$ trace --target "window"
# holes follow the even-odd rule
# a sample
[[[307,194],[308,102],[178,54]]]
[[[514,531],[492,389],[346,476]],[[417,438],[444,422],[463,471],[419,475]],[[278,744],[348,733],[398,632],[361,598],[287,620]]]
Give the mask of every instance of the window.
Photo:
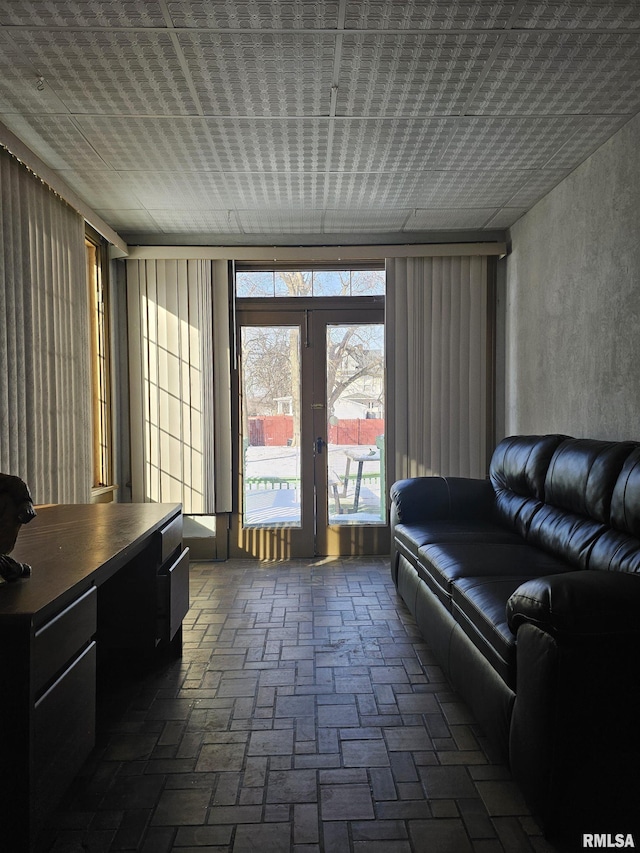
[[[110,381],[109,360],[109,344],[106,246],[97,235],[87,235],[85,240],[87,263],[87,277],[90,300],[92,381],[93,421],[93,483],[94,495],[104,489],[113,485],[112,477]]]
[[[302,269],[239,270],[236,274],[236,294],[237,298],[302,297],[373,296],[385,296],[385,270],[372,268],[360,269],[350,269]]]

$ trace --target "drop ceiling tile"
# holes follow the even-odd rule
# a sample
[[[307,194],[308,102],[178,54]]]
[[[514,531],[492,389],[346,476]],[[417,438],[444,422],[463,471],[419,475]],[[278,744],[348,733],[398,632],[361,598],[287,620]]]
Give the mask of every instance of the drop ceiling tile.
[[[268,29],[290,29],[294,30],[322,28],[333,29],[338,27],[339,2],[309,2],[309,0],[290,0],[284,4],[279,0],[248,0],[244,3],[233,0],[218,0],[214,3],[195,0],[181,0],[181,2],[168,2],[167,6],[173,23],[175,27],[255,30]]]
[[[363,117],[398,115],[406,116],[449,115],[459,113],[472,93],[477,79],[483,70],[499,38],[498,34],[426,35],[412,33],[405,35],[346,34],[343,38],[336,114]]]
[[[445,169],[501,169],[540,168],[566,144],[582,128],[583,120],[580,116],[561,117],[476,117],[459,119],[449,145],[438,165]]]
[[[74,191],[91,207],[95,209],[116,209],[125,208],[138,209],[144,206],[128,179],[111,170],[74,170],[59,170],[59,174]]]
[[[259,210],[255,209],[250,210],[242,209],[236,211],[237,220],[243,232],[255,235],[270,235],[290,233],[309,234],[322,232],[323,210],[302,208],[280,209],[272,208]]]
[[[329,176],[329,186],[328,195],[332,203],[340,207],[370,207],[422,208],[426,207],[449,208],[474,207],[497,207],[502,205],[524,184],[530,173],[524,170],[496,171],[453,171],[431,171],[387,174],[335,173]]]
[[[68,112],[62,102],[44,80],[40,79],[40,72],[19,50],[5,31],[0,30],[0,112],[20,114],[35,113],[51,113]]]
[[[614,29],[623,28],[636,29],[640,28],[640,6],[636,0],[572,0],[527,0],[519,11],[514,24],[515,29],[550,28],[561,28]]]
[[[263,119],[252,121],[245,119],[220,118],[207,120],[212,143],[223,170],[234,171],[318,171],[326,167],[329,126],[329,119]]]
[[[22,0],[18,3],[13,0],[0,0],[0,25],[11,26],[54,27],[164,27],[165,23],[160,3],[155,0],[147,0],[135,2],[131,0]]]
[[[77,118],[78,125],[104,160],[114,168],[122,171],[131,170],[209,171],[220,169],[220,161],[212,141],[206,121],[202,118],[174,116],[164,117],[137,117],[87,116]]]
[[[150,212],[142,208],[137,209],[97,209],[96,211],[116,232],[133,231],[153,233],[161,233],[161,229]]]
[[[640,108],[640,33],[558,33],[544,32],[509,34],[498,51],[484,80],[466,108],[466,112],[476,114],[540,115],[569,114],[635,114]]]
[[[145,208],[152,210],[192,209],[197,210],[220,209],[225,210],[235,205],[227,189],[223,176],[216,172],[182,172],[160,171],[133,171],[118,173],[122,181],[126,182]]]
[[[45,83],[71,113],[159,114],[169,113],[180,115],[197,113],[197,109],[184,76],[170,35],[166,32],[81,30],[70,31],[14,29],[10,31],[13,49],[19,53],[21,68],[30,69],[31,77],[41,75]]]
[[[562,181],[567,175],[567,170],[558,170],[547,169],[530,172],[526,181],[508,200],[508,207],[518,207],[529,208],[532,206]]]
[[[161,231],[168,233],[201,233],[209,231],[214,231],[220,233],[237,231],[238,227],[236,219],[232,211],[207,209],[202,210],[178,208],[170,209],[153,209],[148,212]]]
[[[468,229],[477,229],[482,228],[495,212],[495,208],[466,209],[462,208],[444,209],[415,209],[404,225],[404,231],[445,230]]]
[[[264,34],[189,32],[181,31],[178,37],[200,102],[205,114],[228,116],[310,116],[328,114],[333,73],[335,36],[320,34],[276,33]]]
[[[348,0],[346,6],[345,25],[346,29],[374,29],[378,30],[399,29],[431,29],[435,30],[489,28],[502,29],[506,27],[516,6],[516,2],[497,2],[493,0],[473,0],[444,3],[440,0],[412,0],[400,3],[395,0]]]
[[[324,173],[239,173],[231,172],[224,175],[227,197],[233,200],[230,206],[240,209],[282,209],[289,207],[297,210],[307,208],[320,208],[324,205],[325,177]]]
[[[574,168],[589,156],[615,133],[629,120],[627,116],[587,116],[582,118],[579,128],[544,166],[548,168],[569,170]]]
[[[426,207],[451,208],[497,207],[503,204],[529,179],[530,171],[515,170],[485,170],[481,171],[463,170],[440,171],[432,173],[424,197],[424,203],[418,203],[415,207]]]
[[[107,165],[101,162],[95,150],[84,136],[71,117],[63,115],[25,115],[8,114],[0,116],[0,120],[52,169],[89,169]]]
[[[527,208],[517,208],[505,207],[497,211],[493,217],[488,220],[485,227],[488,229],[505,229],[510,227],[527,212]]]
[[[404,223],[410,211],[406,209],[391,210],[387,209],[330,209],[326,211],[323,230],[327,233],[355,233],[397,231],[401,231]]]
[[[435,167],[445,150],[452,132],[456,126],[456,119],[398,119],[362,120],[352,118],[334,121],[334,131],[329,168],[333,171],[404,171],[427,169]]]

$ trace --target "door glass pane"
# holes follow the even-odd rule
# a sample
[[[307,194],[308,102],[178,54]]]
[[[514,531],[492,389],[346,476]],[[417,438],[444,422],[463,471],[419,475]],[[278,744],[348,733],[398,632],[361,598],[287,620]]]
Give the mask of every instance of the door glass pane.
[[[241,332],[242,371],[243,473],[243,527],[301,526],[300,451],[300,331],[298,326],[242,326]]]
[[[386,517],[386,490],[384,480],[384,324],[332,324],[327,326],[327,362],[328,470],[328,512],[330,524],[383,524]]]

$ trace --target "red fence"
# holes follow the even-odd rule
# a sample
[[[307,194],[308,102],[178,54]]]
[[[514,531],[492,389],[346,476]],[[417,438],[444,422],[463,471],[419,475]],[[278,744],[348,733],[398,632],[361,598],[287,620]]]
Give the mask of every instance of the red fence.
[[[289,415],[274,415],[249,418],[249,445],[254,446],[286,446],[293,439],[293,417]],[[384,419],[341,419],[334,425],[330,426],[328,440],[330,444],[341,445],[375,445],[377,437],[384,433]]]
[[[249,418],[249,444],[252,446],[286,446],[293,437],[293,417],[290,415],[278,415]]]
[[[341,419],[334,425],[330,425],[328,440],[330,444],[341,445],[371,445],[375,446],[377,437],[384,433],[384,419]]]

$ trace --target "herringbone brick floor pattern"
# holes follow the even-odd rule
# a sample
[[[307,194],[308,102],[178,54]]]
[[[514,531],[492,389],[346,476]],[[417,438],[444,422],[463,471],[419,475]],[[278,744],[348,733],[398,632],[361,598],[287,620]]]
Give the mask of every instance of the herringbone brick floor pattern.
[[[192,606],[185,623],[183,654],[126,679],[100,719],[97,748],[41,837],[40,851],[137,851],[145,853],[232,853],[319,853],[411,853],[549,853],[554,849],[545,841],[504,766],[496,760],[466,706],[450,688],[391,582],[387,557],[268,563],[244,560],[191,565]]]

